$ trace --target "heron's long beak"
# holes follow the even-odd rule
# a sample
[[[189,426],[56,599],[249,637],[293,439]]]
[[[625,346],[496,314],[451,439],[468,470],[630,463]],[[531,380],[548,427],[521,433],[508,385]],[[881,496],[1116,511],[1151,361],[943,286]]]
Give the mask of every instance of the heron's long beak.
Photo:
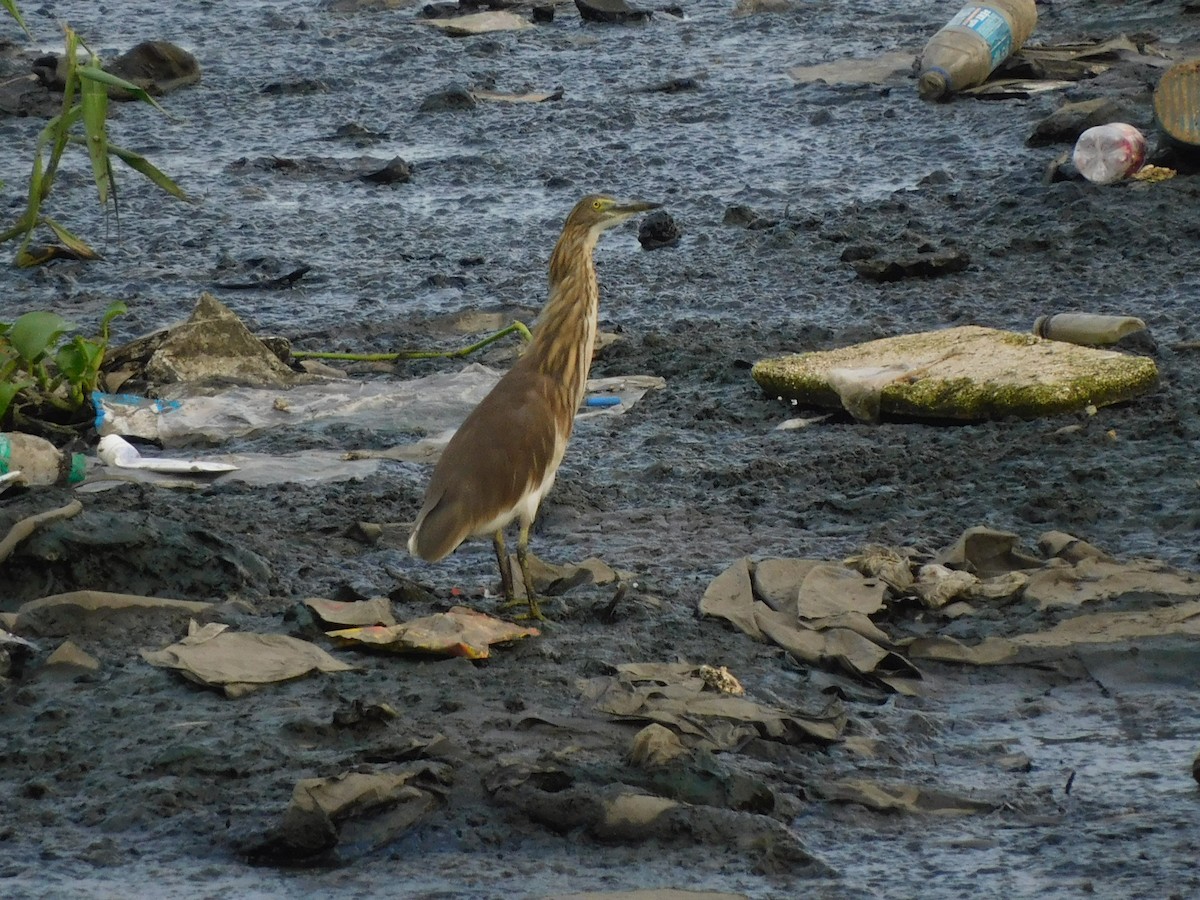
[[[612,207],[612,211],[620,214],[631,215],[662,207],[661,203],[641,201],[629,201],[627,202],[619,202]]]

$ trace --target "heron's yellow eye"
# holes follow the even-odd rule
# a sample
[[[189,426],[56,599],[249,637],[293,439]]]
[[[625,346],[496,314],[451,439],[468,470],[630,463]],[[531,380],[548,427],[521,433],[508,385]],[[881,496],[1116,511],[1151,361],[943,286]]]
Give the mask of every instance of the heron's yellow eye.
[[[603,208],[603,201],[599,199],[593,200],[593,208],[598,211]]]

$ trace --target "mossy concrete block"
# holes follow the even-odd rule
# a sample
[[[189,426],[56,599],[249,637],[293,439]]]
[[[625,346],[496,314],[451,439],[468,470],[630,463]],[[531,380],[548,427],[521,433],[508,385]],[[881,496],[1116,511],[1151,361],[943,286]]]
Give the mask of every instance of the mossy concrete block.
[[[1146,393],[1157,384],[1157,368],[1152,359],[1043,339],[1036,336],[974,326],[964,326],[937,331],[897,336],[838,349],[762,360],[753,367],[752,375],[768,395],[799,404],[841,408],[844,400],[835,385],[847,371],[863,370],[879,384],[877,409],[881,414],[905,417],[974,421],[1011,416],[1034,418],[1125,401]]]

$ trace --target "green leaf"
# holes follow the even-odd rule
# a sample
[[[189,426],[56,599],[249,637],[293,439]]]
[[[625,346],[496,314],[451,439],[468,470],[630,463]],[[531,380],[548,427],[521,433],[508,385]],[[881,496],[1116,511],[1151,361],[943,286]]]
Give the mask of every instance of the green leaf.
[[[98,190],[101,206],[106,205],[110,196],[111,176],[111,165],[108,157],[106,120],[109,99],[107,91],[101,83],[86,77],[81,83],[81,102],[87,149],[91,161],[94,180]],[[99,69],[99,59],[94,57],[88,65],[79,69],[81,74]]]
[[[132,151],[127,150],[110,143],[108,147],[109,152],[115,155],[131,168],[149,178],[152,182],[178,199],[190,202],[190,198],[168,177],[142,156]]]
[[[16,396],[23,390],[32,385],[32,382],[24,381],[10,382],[0,382],[0,420],[4,420],[3,419]]]
[[[48,217],[43,217],[41,222],[52,230],[61,242],[81,259],[88,260],[97,260],[103,258],[85,242],[76,236],[59,223]]]
[[[104,356],[104,349],[101,345],[78,336],[59,349],[55,357],[55,364],[60,374],[72,385],[82,387],[90,391]]]
[[[23,314],[13,323],[9,336],[10,343],[25,362],[29,363],[36,362],[52,347],[63,333],[77,327],[56,313],[40,310]]]
[[[137,99],[152,105],[169,118],[173,118],[146,90],[128,81],[103,70],[89,65],[78,69],[78,73],[82,79],[93,81],[105,86],[116,88],[127,92]]]
[[[118,316],[128,312],[128,307],[123,301],[117,300],[112,303],[106,311],[101,321],[100,332],[102,342],[106,345],[109,339],[110,323]]]

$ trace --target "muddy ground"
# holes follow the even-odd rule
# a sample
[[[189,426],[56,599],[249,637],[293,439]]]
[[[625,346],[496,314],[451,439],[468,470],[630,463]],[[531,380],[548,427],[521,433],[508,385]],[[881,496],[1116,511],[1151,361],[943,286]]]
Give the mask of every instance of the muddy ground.
[[[544,298],[545,263],[563,218],[578,196],[597,189],[662,202],[684,231],[678,247],[643,252],[632,224],[607,237],[598,252],[602,328],[622,336],[596,360],[593,375],[653,373],[668,383],[623,416],[581,423],[535,531],[534,551],[552,562],[599,556],[637,579],[616,604],[612,587],[582,586],[548,602],[546,632],[475,663],[333,651],[360,671],[307,678],[231,701],[143,662],[137,652],[179,639],[182,623],[156,618],[80,627],[72,639],[102,663],[96,675],[62,677],[43,664],[60,639],[44,637],[23,672],[0,690],[0,892],[9,897],[292,896],[532,897],[651,886],[722,890],[754,897],[1195,896],[1197,646],[1183,638],[1095,648],[1041,666],[973,668],[926,664],[920,696],[907,698],[805,665],[696,613],[706,584],[740,555],[839,558],[869,543],[937,550],[977,523],[1017,532],[1031,550],[1042,531],[1060,528],[1113,552],[1197,568],[1197,409],[1197,176],[1151,185],[1044,184],[1043,168],[1069,146],[1026,147],[1033,126],[1066,99],[1120,98],[1134,123],[1151,129],[1150,92],[1162,69],[1125,62],[1072,88],[1018,99],[922,105],[908,75],[869,85],[794,84],[787,67],[918,48],[953,12],[953,4],[825,2],[737,19],[723,1],[703,0],[638,27],[583,24],[570,4],[534,30],[454,39],[414,22],[415,9],[336,16],[307,4],[62,3],[25,9],[41,48],[52,51],[63,19],[104,54],[146,39],[171,39],[197,54],[204,81],[163,101],[174,117],[122,106],[112,132],[176,177],[198,202],[176,205],[121,171],[121,221],[99,219],[82,155],[60,176],[54,213],[102,245],[106,259],[0,276],[0,318],[49,307],[86,325],[118,298],[132,310],[115,324],[121,340],[182,319],[212,284],[313,267],[291,291],[214,291],[260,333],[283,334],[299,349],[369,351],[462,343],[451,323],[466,309],[531,320]],[[356,537],[354,522],[411,522],[429,470],[390,462],[372,480],[182,492],[131,485],[87,496],[73,531],[32,543],[7,562],[0,610],[41,595],[86,587],[219,602],[213,617],[240,629],[312,634],[295,612],[300,598],[391,596],[399,619],[466,603],[495,612],[495,569],[487,543],[470,544],[436,567]],[[1150,328],[1162,384],[1139,401],[1075,416],[954,426],[830,418],[803,430],[775,431],[794,411],[759,393],[748,366],[760,357],[969,322],[1026,331],[1039,314],[1071,310],[1140,315]],[[733,751],[690,756],[663,779],[625,763],[635,725],[588,713],[576,684],[632,660],[728,665],[756,700],[814,714],[840,703],[850,743],[750,741]],[[436,810],[392,839],[378,816],[306,869],[253,858],[303,778],[392,769],[418,760],[437,762]],[[1038,4],[1043,43],[1134,33],[1180,59],[1200,42],[1200,23],[1185,3],[1064,3]],[[822,785],[850,776],[922,785],[989,806],[967,816],[884,813],[826,800]],[[688,815],[648,836],[624,840],[568,816],[620,785],[689,802]],[[924,246],[965,249],[972,262],[958,275],[881,284],[861,280],[842,255],[905,253]],[[216,448],[268,452],[387,447],[403,436],[367,424],[267,433]],[[0,204],[6,221],[18,215],[38,119],[0,119]],[[565,89],[557,102],[421,113],[426,96],[454,85],[508,91]],[[383,187],[340,176],[347,158],[409,161],[412,182]],[[0,525],[65,501],[63,490],[0,497]],[[895,638],[942,627],[905,606],[882,622]],[[401,378],[460,366],[447,361],[356,373],[359,378]],[[989,615],[959,632],[968,640],[1006,629],[1016,610]],[[340,159],[307,172],[279,168],[271,157]],[[725,218],[730,206],[748,206],[760,217],[754,228]],[[400,716],[378,721],[355,710],[388,703]],[[695,78],[692,90],[644,90],[677,78]],[[507,344],[483,356],[498,367],[512,359]],[[331,138],[352,122],[375,137]]]

